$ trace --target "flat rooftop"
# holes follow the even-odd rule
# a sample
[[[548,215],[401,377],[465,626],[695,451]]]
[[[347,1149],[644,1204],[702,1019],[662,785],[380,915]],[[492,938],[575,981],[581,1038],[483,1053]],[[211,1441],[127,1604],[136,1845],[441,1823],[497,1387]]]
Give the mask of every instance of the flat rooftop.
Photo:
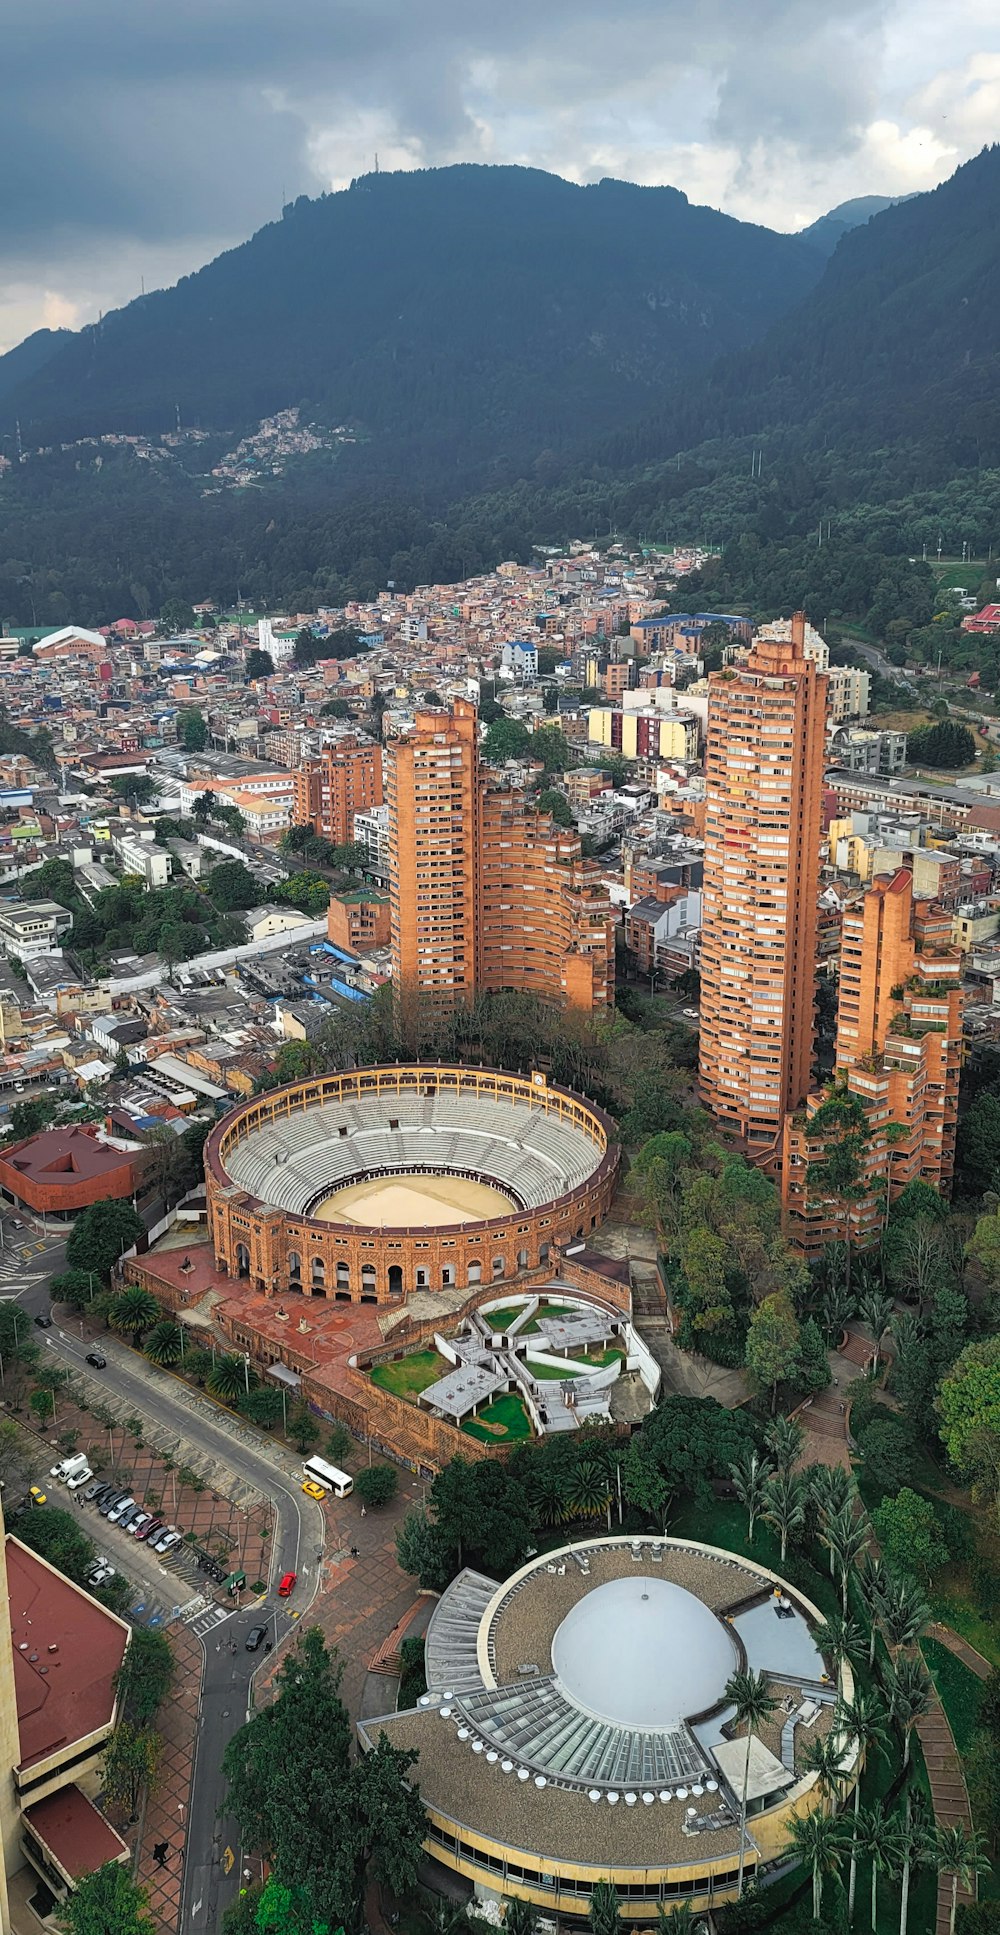
[[[111,1723],[115,1706],[114,1677],[123,1660],[128,1639],[128,1627],[12,1536],[7,1535],[6,1554],[21,1770],[59,1753]]]
[[[72,1784],[27,1809],[25,1817],[28,1824],[65,1872],[75,1880],[109,1861],[117,1861],[130,1852],[127,1845],[98,1810],[76,1785]]]

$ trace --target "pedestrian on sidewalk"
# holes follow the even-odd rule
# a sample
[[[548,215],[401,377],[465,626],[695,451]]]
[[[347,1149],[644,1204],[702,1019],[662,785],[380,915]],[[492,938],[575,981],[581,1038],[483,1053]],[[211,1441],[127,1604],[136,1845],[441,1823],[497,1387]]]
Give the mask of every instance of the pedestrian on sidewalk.
[[[362,1519],[366,1516],[366,1507],[363,1502],[360,1509],[360,1515]]]

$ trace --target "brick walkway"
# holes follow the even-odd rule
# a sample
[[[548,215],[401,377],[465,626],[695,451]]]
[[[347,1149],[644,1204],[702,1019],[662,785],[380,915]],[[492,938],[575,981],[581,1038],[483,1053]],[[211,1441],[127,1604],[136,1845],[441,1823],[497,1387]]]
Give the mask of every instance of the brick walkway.
[[[928,1634],[942,1644],[976,1675],[980,1680],[986,1680],[993,1670],[991,1663],[968,1642],[949,1627],[938,1622],[933,1622],[928,1629]]]
[[[932,1697],[928,1712],[918,1722],[917,1729],[926,1762],[935,1819],[941,1826],[963,1825],[971,1834],[973,1821],[960,1759],[943,1708],[932,1683]],[[952,1877],[941,1874],[938,1883],[936,1925],[936,1935],[946,1935],[950,1924]],[[958,1905],[970,1903],[975,1899],[974,1893],[959,1888]]]
[[[172,1690],[155,1723],[163,1741],[158,1781],[147,1806],[143,1838],[138,1861],[138,1878],[149,1891],[149,1912],[158,1927],[171,1935],[177,1930],[180,1907],[182,1864],[203,1660],[201,1647],[187,1627],[175,1623],[168,1634],[177,1665]],[[153,1859],[153,1846],[165,1840],[171,1847],[166,1866],[161,1869]]]

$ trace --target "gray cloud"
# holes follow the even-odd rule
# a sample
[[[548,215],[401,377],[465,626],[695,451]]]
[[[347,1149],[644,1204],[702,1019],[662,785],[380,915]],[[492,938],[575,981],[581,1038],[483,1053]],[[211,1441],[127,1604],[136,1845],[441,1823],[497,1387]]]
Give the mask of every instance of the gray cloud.
[[[145,260],[150,281],[200,260],[278,213],[281,197],[337,184],[370,167],[377,147],[383,166],[427,165],[459,159],[529,161],[586,180],[607,171],[669,181],[740,214],[790,225],[849,193],[910,185],[865,176],[865,168],[897,166],[892,134],[873,142],[869,130],[899,127],[898,172],[920,170],[919,150],[903,146],[912,126],[895,97],[885,38],[927,0],[841,0],[833,15],[807,0],[648,0],[542,0],[233,0],[175,0],[137,7],[133,0],[7,0],[3,32],[4,138],[0,150],[0,341],[10,340],[1,282],[19,285],[18,317],[46,292],[79,308],[120,299]],[[1000,30],[980,0],[953,0],[953,12],[967,17],[981,52],[1000,51]],[[913,100],[938,80],[934,61],[906,77]],[[935,158],[938,179],[955,159],[944,142]]]

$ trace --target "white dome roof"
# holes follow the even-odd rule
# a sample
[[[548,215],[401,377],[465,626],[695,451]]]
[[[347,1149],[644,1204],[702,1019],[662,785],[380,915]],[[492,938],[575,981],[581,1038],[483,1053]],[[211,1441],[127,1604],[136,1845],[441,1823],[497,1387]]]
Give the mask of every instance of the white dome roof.
[[[579,1600],[559,1626],[552,1640],[552,1663],[563,1691],[575,1704],[602,1719],[622,1727],[647,1730],[666,1729],[719,1703],[728,1679],[739,1663],[737,1648],[726,1626],[698,1597],[672,1582],[637,1574],[602,1584]]]

